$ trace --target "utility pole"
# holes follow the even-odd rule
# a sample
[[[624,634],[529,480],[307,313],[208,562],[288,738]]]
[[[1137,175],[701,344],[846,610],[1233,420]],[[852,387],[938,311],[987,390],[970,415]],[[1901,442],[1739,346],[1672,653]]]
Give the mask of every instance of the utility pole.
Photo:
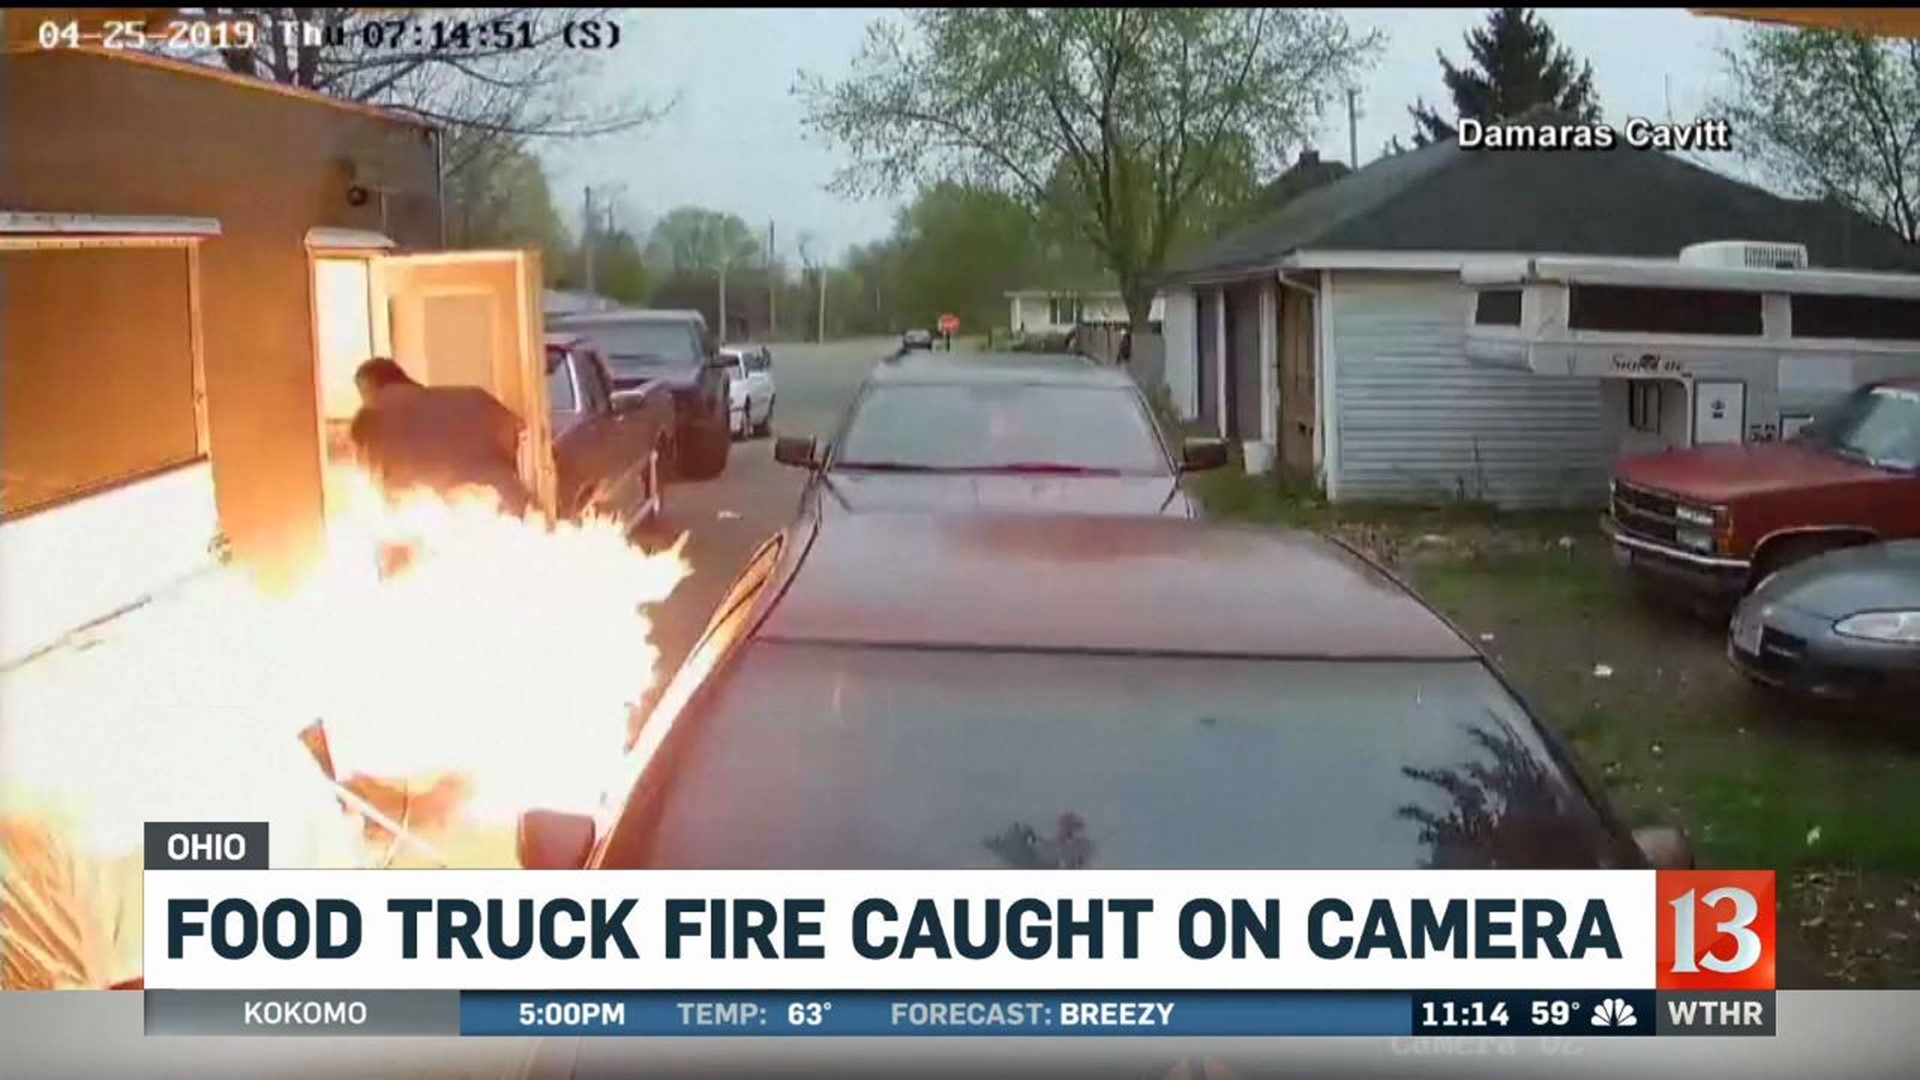
[[[585,290],[590,296],[595,294],[595,274],[593,240],[596,224],[592,187],[588,184],[583,191],[585,201],[583,223],[582,251],[585,264],[584,271],[584,280]]]
[[[719,268],[719,286],[718,305],[719,339],[722,344],[726,343],[728,338],[727,297],[727,273],[731,258],[723,255]]]
[[[774,223],[770,218],[767,233],[767,247],[765,261],[767,281],[769,313],[768,336],[770,340],[776,336],[777,324],[777,291],[778,283],[775,259],[775,228]]]
[[[1347,102],[1349,118],[1350,158],[1350,167],[1356,171],[1361,167],[1357,147],[1357,113],[1356,106],[1357,88],[1348,88],[1347,93]]]
[[[825,338],[827,289],[827,265],[823,263],[815,270],[818,277],[819,299],[819,320],[817,330],[817,340],[823,343]]]

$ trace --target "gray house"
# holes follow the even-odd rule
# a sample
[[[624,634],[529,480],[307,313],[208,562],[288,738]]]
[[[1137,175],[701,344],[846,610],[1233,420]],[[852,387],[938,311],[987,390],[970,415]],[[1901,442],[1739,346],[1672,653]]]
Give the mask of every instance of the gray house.
[[[1920,371],[1920,341],[1898,337],[1905,304],[1920,312],[1920,250],[1837,204],[1782,199],[1663,153],[1621,147],[1605,151],[1468,151],[1449,141],[1384,159],[1298,197],[1264,219],[1220,238],[1164,278],[1165,381],[1176,408],[1245,446],[1251,468],[1273,465],[1316,480],[1332,499],[1470,497],[1514,507],[1597,502],[1614,455],[1661,446],[1777,436],[1817,394],[1793,395],[1802,382],[1830,394],[1883,371]],[[1794,334],[1793,307],[1814,294],[1840,304],[1873,301],[1885,309],[1842,318],[1886,330],[1852,337],[1829,327],[1816,342]]]

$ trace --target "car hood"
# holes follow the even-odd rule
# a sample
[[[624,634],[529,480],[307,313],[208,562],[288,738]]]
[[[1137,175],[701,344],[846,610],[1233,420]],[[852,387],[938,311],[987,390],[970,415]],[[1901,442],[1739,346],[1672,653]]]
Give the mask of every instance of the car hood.
[[[1768,492],[1861,482],[1898,479],[1894,474],[1843,459],[1799,442],[1784,442],[1705,446],[1621,459],[1615,466],[1615,477],[1622,481],[1700,501],[1717,503]]]
[[[1090,513],[1125,515],[1195,517],[1194,507],[1174,477],[1025,475],[978,473],[946,474],[894,474],[837,472],[829,474],[824,484],[824,497],[851,511],[937,510]]]
[[[1750,604],[1782,604],[1810,614],[1836,619],[1865,610],[1920,610],[1920,540],[1865,545],[1828,553],[1796,564],[1772,576],[1754,591]]]

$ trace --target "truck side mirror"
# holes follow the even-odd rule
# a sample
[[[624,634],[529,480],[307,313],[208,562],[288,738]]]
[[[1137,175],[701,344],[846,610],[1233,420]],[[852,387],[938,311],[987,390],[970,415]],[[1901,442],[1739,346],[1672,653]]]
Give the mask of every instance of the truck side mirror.
[[[775,460],[780,464],[811,469],[817,468],[819,464],[817,442],[813,437],[790,436],[776,438],[774,449]]]
[[[531,810],[521,814],[518,824],[517,849],[520,865],[527,869],[580,869],[585,867],[592,850],[596,831],[593,819],[587,815],[547,810]]]

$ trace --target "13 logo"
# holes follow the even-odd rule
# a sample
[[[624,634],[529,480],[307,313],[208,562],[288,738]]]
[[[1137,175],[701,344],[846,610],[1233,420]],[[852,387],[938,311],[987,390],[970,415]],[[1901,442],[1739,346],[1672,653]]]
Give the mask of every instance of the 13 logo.
[[[1679,990],[1771,990],[1775,988],[1776,945],[1775,924],[1775,874],[1771,871],[1659,871],[1656,885],[1658,932],[1657,959],[1657,988]]]

